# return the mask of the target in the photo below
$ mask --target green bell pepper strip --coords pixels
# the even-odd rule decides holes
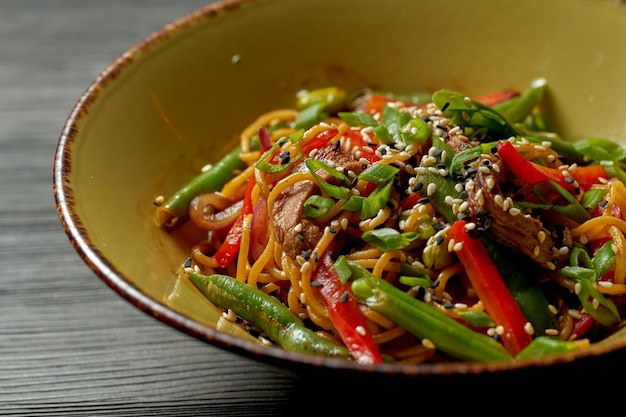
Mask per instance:
[[[352,291],[358,300],[391,320],[422,340],[427,339],[434,343],[435,347],[441,351],[451,356],[462,360],[473,361],[507,361],[513,358],[500,343],[486,335],[474,331],[434,308],[410,295],[384,280],[374,276],[366,270],[354,264],[350,264],[355,279],[351,285]]]
[[[192,199],[199,194],[218,191],[230,180],[234,177],[234,171],[246,168],[245,164],[240,158],[241,147],[237,147],[227,154],[210,169],[198,175],[176,192],[164,203],[157,207],[155,215],[156,221],[159,226],[168,229],[180,224],[187,218],[188,206]]]
[[[239,316],[261,329],[269,339],[286,350],[329,357],[345,359],[353,359],[347,347],[338,345],[320,336],[305,326],[301,319],[285,306],[277,299],[252,286],[241,282],[229,276],[217,274],[213,275],[205,275],[194,272],[188,267],[184,273],[209,300],[216,305],[226,309],[230,309]]]
[[[497,326],[501,326],[504,330],[501,335],[504,346],[514,356],[523,350],[531,341],[532,337],[526,330],[527,320],[490,257],[489,253],[479,238],[469,235],[465,227],[467,221],[459,220],[452,224],[448,232],[449,239],[462,244],[461,248],[454,251],[463,265],[474,290],[479,298],[483,302],[485,309]]]

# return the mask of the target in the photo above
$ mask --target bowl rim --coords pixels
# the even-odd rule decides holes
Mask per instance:
[[[59,136],[53,163],[53,191],[57,213],[68,239],[80,257],[95,275],[118,294],[144,313],[192,337],[240,355],[273,364],[284,368],[286,364],[298,368],[322,368],[363,373],[410,376],[475,375],[489,373],[500,373],[514,370],[545,367],[545,358],[506,362],[475,363],[469,362],[428,363],[416,365],[386,363],[373,365],[366,365],[347,360],[330,358],[288,351],[278,347],[261,345],[218,330],[189,318],[175,311],[144,293],[139,287],[133,284],[95,247],[73,207],[74,196],[70,180],[72,143],[78,140],[80,123],[106,87],[138,57],[155,48],[175,35],[214,17],[219,14],[235,10],[249,3],[254,3],[262,0],[219,0],[195,10],[172,21],[133,45],[105,68],[87,87],[75,103],[65,121]],[[564,364],[608,353],[626,347],[626,337],[624,342],[595,344],[588,349],[560,354],[550,358],[550,365]]]

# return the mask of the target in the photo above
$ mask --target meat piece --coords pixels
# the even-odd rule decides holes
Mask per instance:
[[[554,243],[548,230],[542,224],[538,219],[521,213],[510,212],[509,209],[513,207],[510,199],[507,203],[505,195],[500,186],[507,183],[507,177],[508,173],[498,157],[494,155],[486,155],[481,164],[488,168],[496,164],[501,168],[497,170],[478,169],[473,179],[473,187],[466,187],[469,214],[474,222],[485,229],[501,243],[527,256],[544,268],[553,269],[558,260],[553,253]]]
[[[290,257],[294,258],[302,253],[313,249],[322,236],[322,230],[304,215],[304,204],[310,196],[320,192],[319,187],[314,181],[304,181],[289,187],[283,191],[274,203],[273,212],[276,237],[283,245],[283,249]],[[332,145],[320,149],[315,155],[315,158],[333,167],[341,167],[358,175],[363,170],[363,166],[351,153],[337,149]],[[316,172],[324,181],[337,184],[337,179],[321,169]],[[291,170],[297,172],[307,170],[306,164],[302,161]]]

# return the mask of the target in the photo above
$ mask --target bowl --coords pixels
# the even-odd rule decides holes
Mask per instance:
[[[624,350],[626,338],[620,336],[592,345],[590,349],[523,361],[486,364],[459,362],[412,365],[390,364],[368,365],[287,351],[216,329],[222,312],[203,297],[195,286],[176,277],[181,264],[189,255],[192,232],[184,228],[171,232],[155,226],[155,196],[171,194],[207,165],[216,161],[237,143],[240,131],[258,116],[274,108],[293,107],[296,91],[334,85],[354,94],[364,88],[401,92],[432,91],[445,87],[471,96],[502,88],[526,89],[532,80],[543,77],[548,81],[543,110],[563,136],[573,141],[592,136],[626,142],[626,55],[621,52],[621,40],[626,37],[626,8],[617,2],[572,0],[501,2],[493,0],[436,2],[396,0],[226,0],[208,5],[171,23],[132,47],[106,68],[76,101],[60,135],[54,163],[54,194],[60,219],[74,249],[99,278],[140,310],[191,336],[239,354],[288,367],[322,368],[359,373],[417,377],[495,374],[592,361]]]

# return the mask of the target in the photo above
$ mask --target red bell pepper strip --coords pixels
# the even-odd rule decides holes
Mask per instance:
[[[526,329],[527,320],[502,278],[500,273],[491,259],[487,250],[480,240],[469,235],[465,227],[467,221],[459,220],[452,224],[448,233],[449,238],[462,245],[460,249],[455,251],[458,258],[465,268],[468,277],[477,295],[484,305],[485,309],[496,325],[504,328],[501,336],[504,347],[514,356],[521,352],[533,339]]]
[[[395,98],[373,93],[370,93],[363,102],[358,105],[355,111],[362,112],[369,114],[377,113],[382,111],[385,104],[390,103],[401,103],[403,106],[408,107],[415,106],[416,104],[406,101]]]
[[[512,98],[516,97],[520,95],[520,91],[513,89],[502,89],[504,90],[499,90],[489,93],[475,97],[474,96],[474,101],[479,102],[488,106],[492,106],[508,100]]]
[[[243,220],[246,215],[251,215],[253,211],[252,196],[252,190],[257,181],[253,175],[247,183],[246,190],[240,215],[238,216],[225,238],[222,244],[215,253],[214,257],[220,267],[225,267],[231,264],[237,256],[241,244]]]
[[[332,128],[320,132],[307,143],[302,147],[302,152],[306,155],[314,149],[318,149],[326,145],[332,138],[336,136],[339,132],[337,128]]]
[[[571,183],[566,181],[565,177],[560,169],[547,167],[528,160],[519,152],[511,142],[505,141],[498,146],[498,153],[507,166],[513,171],[515,175],[523,181],[531,185],[535,184],[542,181],[553,181],[570,192],[576,194],[576,186]],[[580,166],[569,171],[572,178],[578,183],[578,187],[584,189],[589,186],[598,183],[598,178],[609,178],[603,166],[599,164],[592,164],[594,165]]]
[[[353,294],[349,283],[342,283],[334,267],[334,262],[330,253],[332,248],[329,248],[315,268],[312,279],[321,285],[317,287],[328,307],[330,318],[341,338],[350,351],[357,362],[364,364],[375,364],[384,362],[381,353],[370,332],[364,317]]]
[[[402,211],[412,209],[421,197],[420,195],[416,194],[410,194],[405,198],[401,200],[400,199],[399,205]]]
[[[361,157],[367,159],[369,163],[373,163],[379,161],[380,157],[375,153],[376,149],[378,145],[374,144],[370,144],[366,142],[360,130],[361,129],[350,129],[343,134],[342,143],[342,149],[343,149],[349,152],[353,151],[355,148],[361,150]],[[363,147],[370,147],[374,152],[369,152],[364,150]]]

